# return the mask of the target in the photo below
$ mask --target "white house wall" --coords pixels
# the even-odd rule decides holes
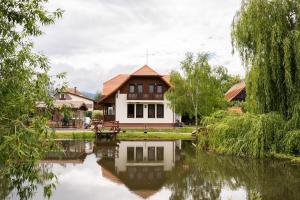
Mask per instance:
[[[166,100],[127,100],[127,94],[123,94],[117,93],[116,95],[116,99],[115,103],[116,107],[115,109],[116,117],[116,121],[118,121],[121,123],[175,123],[175,119],[176,117],[169,105],[169,102]],[[148,118],[148,106],[147,107],[143,106],[144,110],[143,114],[143,118],[127,118],[127,104],[129,103],[133,103],[146,104],[164,104],[164,118]],[[136,108],[135,111],[136,113]]]
[[[115,160],[115,166],[118,173],[126,171],[128,165],[129,166],[163,166],[165,172],[166,171],[170,171],[175,165],[175,157],[176,141],[122,141],[119,145],[119,155]],[[136,152],[136,147],[143,147],[143,154],[144,162],[136,162],[132,161],[128,162],[127,159],[127,147],[134,147],[134,155]],[[164,160],[160,161],[148,161],[148,147],[159,147],[163,147],[164,149]],[[156,151],[155,149],[155,153],[156,155]]]

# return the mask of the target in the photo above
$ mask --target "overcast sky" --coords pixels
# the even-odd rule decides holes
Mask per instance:
[[[52,73],[67,72],[67,80],[70,87],[77,86],[81,91],[95,92],[101,90],[104,81],[120,73],[129,73],[146,64],[146,52],[149,51],[148,65],[162,74],[167,74],[173,69],[180,69],[180,62],[184,57],[186,52],[208,52],[212,54],[210,63],[214,65],[222,65],[228,68],[230,73],[244,75],[244,69],[237,54],[232,55],[232,50],[230,33],[232,20],[241,3],[241,0],[50,0],[48,4],[49,9],[62,8],[65,12],[62,18],[52,25],[43,29],[46,34],[35,40],[35,48],[49,57],[52,67]]]

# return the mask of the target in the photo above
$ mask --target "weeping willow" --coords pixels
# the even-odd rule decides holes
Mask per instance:
[[[292,118],[293,112],[299,101],[300,89],[300,26],[299,22],[300,8],[300,0],[243,0],[241,8],[237,13],[233,21],[232,30],[232,38],[234,49],[238,51],[246,67],[247,103],[249,111],[255,113],[266,113],[274,111],[280,113],[287,119]]]

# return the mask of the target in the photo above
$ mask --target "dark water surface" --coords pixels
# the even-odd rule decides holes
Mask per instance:
[[[75,140],[61,141],[66,153],[50,153],[46,159],[41,162],[42,167],[48,168],[56,174],[59,182],[51,199],[60,200],[93,200],[97,199],[108,200],[132,200],[139,199],[176,200],[229,199],[236,200],[252,199],[275,200],[295,200],[300,199],[300,165],[294,165],[287,161],[246,159],[210,154],[203,152],[196,153],[191,141],[114,141],[104,139],[97,141],[79,141]],[[40,186],[33,199],[43,199],[43,191]],[[7,199],[17,199],[12,193]]]

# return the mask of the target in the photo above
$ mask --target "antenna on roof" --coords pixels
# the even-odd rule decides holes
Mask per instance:
[[[148,65],[148,60],[149,54],[148,49],[146,49],[146,65]]]

